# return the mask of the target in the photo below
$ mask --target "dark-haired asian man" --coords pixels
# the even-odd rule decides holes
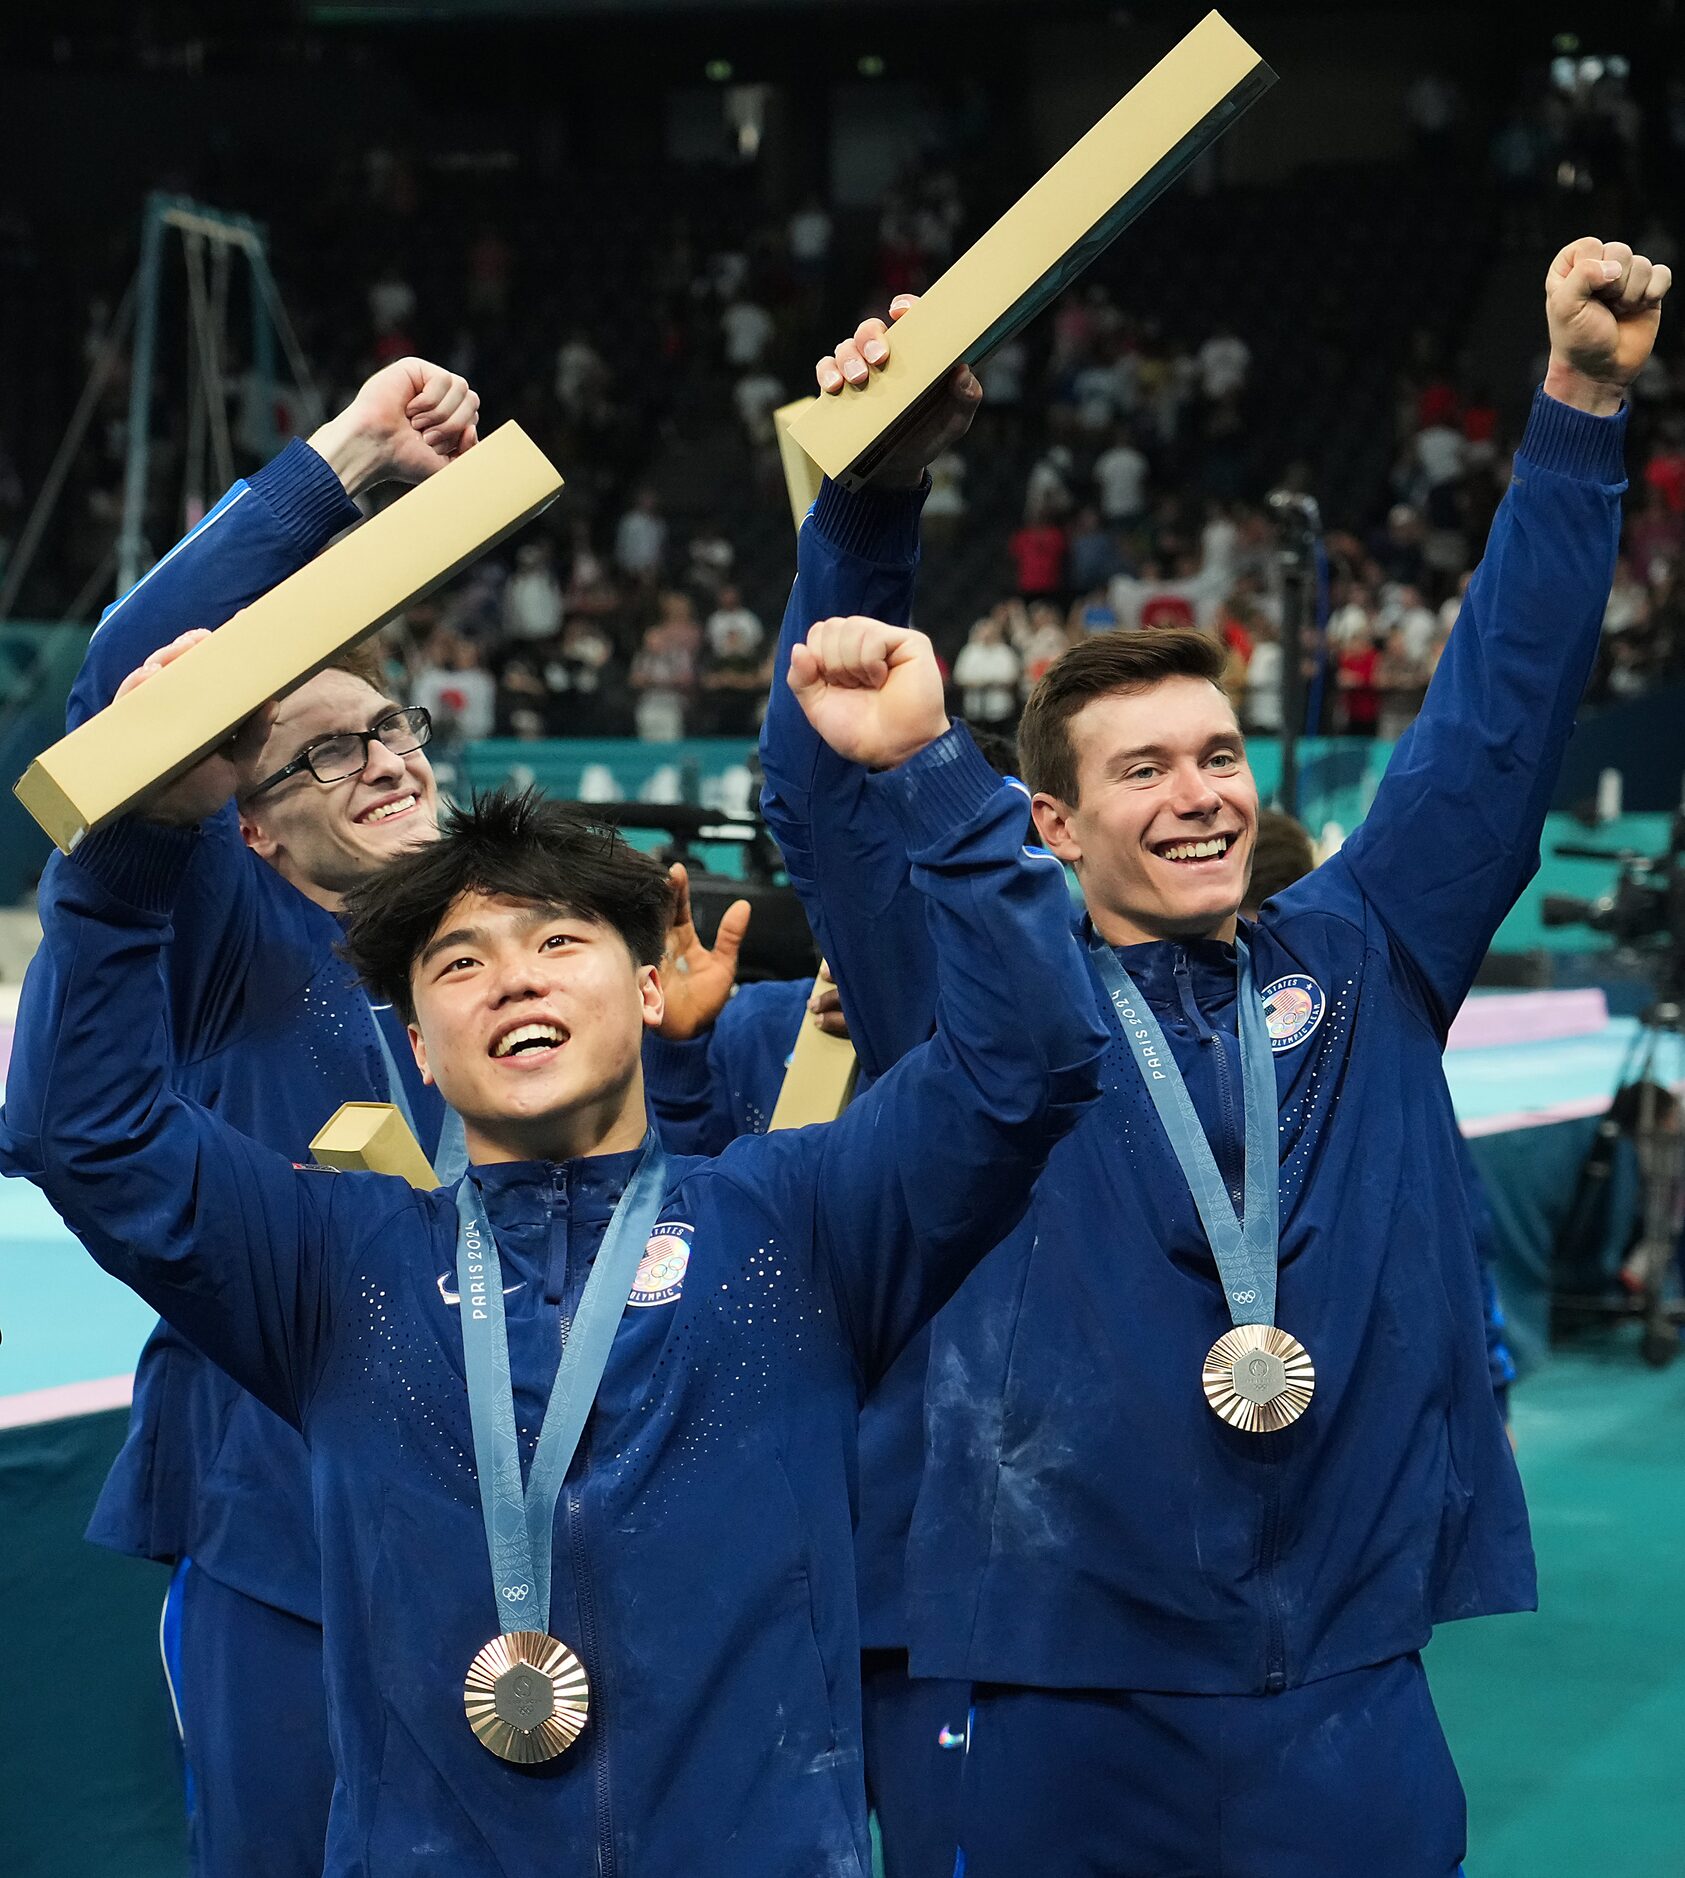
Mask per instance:
[[[416,1061],[463,1120],[472,1168],[456,1189],[418,1195],[394,1180],[299,1170],[171,1093],[159,954],[201,824],[237,787],[247,751],[219,752],[137,819],[91,836],[66,863],[23,999],[58,1042],[7,1091],[5,1165],[34,1177],[98,1259],[305,1436],[322,1560],[330,1727],[338,1773],[325,1867],[331,1878],[479,1878],[575,1869],[628,1878],[862,1878],[867,1868],[851,1526],[860,1396],[1023,1206],[1046,1155],[1092,1097],[1103,1034],[1084,999],[1061,869],[1022,850],[1025,801],[943,717],[941,682],[928,641],[904,632],[876,670],[796,649],[789,680],[806,718],[841,756],[867,766],[911,853],[936,948],[946,1022],[833,1126],[741,1141],[715,1161],[666,1160],[646,1132],[639,1045],[660,1019],[666,883],[648,862],[532,800],[497,800],[466,813],[349,896],[347,947],[365,974],[410,1015]],[[970,936],[982,922],[1001,943],[979,961]],[[1027,961],[1049,995],[1021,997]]]

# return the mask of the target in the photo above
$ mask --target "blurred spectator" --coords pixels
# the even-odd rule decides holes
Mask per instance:
[[[411,701],[428,709],[433,717],[435,740],[448,749],[492,734],[496,715],[496,685],[490,673],[479,665],[473,645],[441,629],[430,641],[427,658],[410,686]]]
[[[720,589],[717,608],[709,615],[705,630],[709,650],[715,657],[724,657],[728,646],[735,657],[747,652],[759,653],[764,637],[764,629],[760,618],[742,602],[741,593],[735,585],[727,584]]]
[[[928,537],[940,543],[951,540],[964,520],[967,508],[964,486],[967,469],[965,460],[956,449],[950,447],[938,456],[928,469],[931,485],[923,510],[924,529]]]
[[[717,604],[720,593],[730,578],[735,562],[735,551],[730,541],[714,527],[706,527],[690,540],[687,552],[686,583],[702,601],[711,606]]]
[[[509,638],[519,641],[542,641],[554,638],[560,628],[563,615],[562,591],[553,569],[550,545],[543,540],[524,543],[517,551],[515,570],[504,587],[502,610],[503,631]]]
[[[416,293],[394,261],[385,266],[368,291],[367,299],[371,325],[376,335],[388,335],[407,331],[415,315],[417,304]]]
[[[1096,511],[1089,506],[1078,511],[1072,522],[1067,541],[1066,577],[1070,587],[1080,593],[1105,588],[1113,577],[1124,571],[1124,561],[1114,534],[1103,526]]]
[[[757,615],[740,605],[722,607],[707,622],[707,652],[700,681],[707,705],[705,729],[711,735],[752,737],[756,734],[771,675],[769,655],[762,649],[763,631]],[[725,590],[735,598],[734,588]]]
[[[1337,686],[1341,697],[1344,734],[1372,739],[1377,735],[1380,715],[1380,656],[1371,633],[1366,627],[1358,630],[1349,638],[1339,655],[1336,670]]]
[[[721,312],[720,323],[726,364],[742,373],[759,364],[776,331],[772,315],[756,301],[745,297],[732,300]]]
[[[615,541],[615,563],[622,572],[637,581],[652,583],[659,579],[664,566],[667,531],[666,523],[660,512],[659,499],[653,490],[646,488],[638,493],[633,507],[623,515],[617,527]]]
[[[1277,629],[1267,618],[1260,616],[1251,622],[1252,652],[1247,664],[1241,716],[1244,728],[1250,733],[1279,734],[1283,721],[1282,709],[1283,657]]]
[[[791,258],[800,278],[816,284],[824,279],[831,246],[833,225],[830,216],[818,198],[810,195],[791,216],[787,225],[787,242]]]
[[[961,691],[961,713],[969,724],[1009,736],[1017,722],[1022,664],[1018,651],[1008,642],[1002,620],[992,614],[975,622],[954,664],[954,681]]]
[[[753,368],[738,379],[733,391],[733,402],[749,443],[758,448],[772,445],[776,441],[772,412],[785,400],[781,380],[764,368]]]
[[[1064,443],[1054,443],[1048,447],[1032,466],[1026,486],[1025,510],[1047,518],[1056,518],[1068,513],[1073,505],[1073,485],[1075,478],[1075,460],[1072,450]]]
[[[1095,461],[1093,471],[1101,515],[1112,527],[1128,527],[1136,523],[1145,512],[1147,483],[1150,468],[1147,458],[1135,445],[1128,431],[1120,427],[1114,432],[1110,445]]]
[[[1209,402],[1217,403],[1244,391],[1251,361],[1251,348],[1226,324],[1220,326],[1200,347],[1197,357],[1201,393]]]
[[[1029,607],[1028,628],[1022,647],[1021,695],[1026,697],[1054,662],[1070,647],[1068,631],[1056,608],[1048,601],[1036,601]]]
[[[645,631],[631,668],[630,683],[635,696],[635,718],[638,738],[645,741],[676,741],[686,735],[688,710],[696,688],[701,636],[688,595],[671,592],[662,595],[660,616]]]
[[[1021,527],[1011,536],[1008,546],[1016,571],[1017,592],[1025,599],[1057,597],[1064,592],[1066,536],[1063,529],[1045,513],[1032,509]]]

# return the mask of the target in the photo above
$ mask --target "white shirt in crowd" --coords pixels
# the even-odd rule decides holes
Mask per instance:
[[[748,607],[740,605],[733,608],[718,608],[709,616],[705,630],[707,641],[712,652],[717,656],[744,656],[758,649],[764,637],[764,629],[760,618]]]
[[[617,565],[627,573],[641,578],[659,574],[665,551],[666,524],[660,516],[635,508],[624,514],[617,527],[614,552]]]
[[[987,725],[1009,721],[1016,711],[1021,662],[1017,650],[1008,642],[982,643],[969,639],[959,652],[954,667],[954,682],[961,688],[963,713],[968,720]]]
[[[726,360],[733,366],[743,368],[756,364],[773,336],[776,327],[770,313],[754,301],[738,300],[727,306],[720,316]]]
[[[1149,466],[1146,456],[1131,444],[1119,443],[1102,453],[1095,462],[1093,472],[1102,514],[1108,522],[1128,521],[1139,515],[1144,510]]]
[[[1235,334],[1217,334],[1206,340],[1199,350],[1197,357],[1202,392],[1208,400],[1217,401],[1241,389],[1245,383],[1250,364],[1250,348]]]
[[[1422,429],[1414,439],[1414,455],[1421,483],[1429,490],[1457,481],[1464,474],[1467,452],[1466,441],[1460,432],[1447,424],[1435,424]]]
[[[1259,640],[1255,645],[1246,671],[1246,717],[1250,728],[1263,732],[1279,732],[1282,725],[1281,690],[1283,671],[1282,645],[1272,640]]]
[[[810,205],[795,212],[788,223],[787,235],[791,256],[799,262],[812,264],[823,260],[828,253],[832,234],[832,222],[825,210],[817,205]]]
[[[561,588],[552,570],[547,566],[518,567],[505,585],[502,608],[504,629],[511,638],[538,641],[554,637],[562,626],[563,600]]]

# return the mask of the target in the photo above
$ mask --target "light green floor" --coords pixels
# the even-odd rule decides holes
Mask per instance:
[[[1469,1878],[1680,1878],[1685,1869],[1685,1484],[1685,1358],[1660,1374],[1646,1369],[1624,1337],[1594,1352],[1561,1353],[1516,1393],[1514,1420],[1540,1568],[1541,1606],[1538,1615],[1453,1625],[1441,1631],[1427,1658],[1435,1694],[1470,1797]]]

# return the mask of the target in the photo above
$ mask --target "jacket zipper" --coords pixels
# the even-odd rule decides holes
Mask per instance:
[[[597,1847],[597,1878],[612,1878],[616,1870],[612,1816],[607,1734],[601,1696],[603,1678],[600,1673],[592,1694],[594,1737],[592,1749]],[[582,1497],[577,1487],[570,1487],[565,1495],[569,1537],[581,1627],[581,1647],[586,1663],[600,1666],[595,1601],[583,1531]],[[582,1444],[586,1458],[585,1472],[589,1471],[588,1437]]]
[[[1261,1437],[1267,1451],[1260,1457],[1269,1471],[1261,1549],[1261,1566],[1268,1599],[1268,1624],[1265,1691],[1272,1694],[1282,1693],[1287,1687],[1285,1620],[1277,1572],[1280,1539],[1281,1497],[1280,1436],[1272,1434]]]

